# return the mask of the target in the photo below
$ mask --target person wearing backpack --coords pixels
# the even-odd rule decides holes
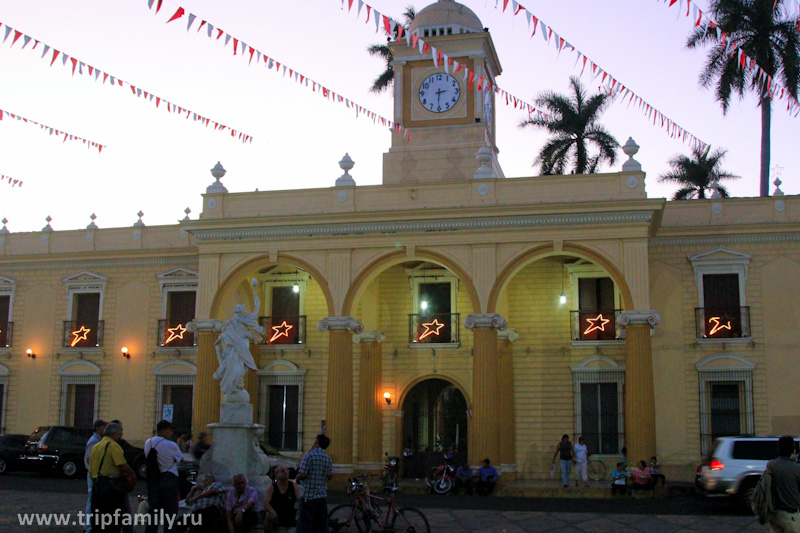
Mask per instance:
[[[177,465],[182,459],[183,455],[176,443],[171,440],[174,426],[168,420],[160,420],[156,426],[157,435],[147,440],[144,447],[147,467],[147,475],[148,499],[150,507],[151,521],[146,529],[146,533],[156,533],[158,529],[161,509],[165,518],[164,533],[171,533],[178,510],[179,494]]]
[[[771,490],[773,498],[774,512],[769,522],[773,532],[800,532],[800,464],[793,461],[792,457],[794,453],[795,443],[792,436],[782,436],[778,441],[778,457],[768,463],[767,468],[771,473]]]

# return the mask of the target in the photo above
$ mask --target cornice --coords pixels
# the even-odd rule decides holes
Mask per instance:
[[[796,242],[800,241],[800,234],[795,233],[791,234],[787,234],[741,235],[698,236],[682,237],[655,237],[650,240],[650,245],[654,247],[659,246],[703,245],[726,244],[744,244],[757,243],[790,242]]]
[[[230,240],[234,239],[287,237],[359,234],[478,230],[508,228],[541,227],[567,225],[613,224],[649,223],[653,218],[652,212],[622,211],[623,212],[558,215],[544,215],[451,219],[440,219],[375,222],[360,222],[333,224],[323,224],[228,228],[224,229],[196,229],[191,231],[198,241]]]
[[[0,259],[0,271],[71,269],[106,268],[119,267],[144,266],[179,265],[199,265],[198,255],[193,256],[169,257],[158,257],[94,260],[90,261],[78,260],[44,261],[13,263],[3,263]]]

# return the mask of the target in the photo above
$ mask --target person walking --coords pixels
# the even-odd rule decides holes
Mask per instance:
[[[330,458],[324,451],[330,444],[330,438],[323,434],[319,434],[315,439],[310,450],[305,455],[301,461],[297,477],[301,482],[303,489],[303,494],[299,509],[298,533],[328,533],[327,494],[327,483],[332,477],[332,462]]]
[[[87,482],[88,496],[85,511],[85,518],[84,531],[88,532],[91,531],[91,518],[90,514],[92,510],[92,490],[93,482],[90,473],[89,460],[91,449],[102,440],[104,430],[106,426],[106,422],[100,419],[94,421],[93,427],[94,431],[88,440],[85,446],[84,463],[87,473]]]
[[[578,443],[573,446],[575,465],[575,482],[576,488],[579,484],[578,478],[581,477],[584,487],[589,487],[588,468],[588,447],[585,445],[583,436],[578,437]]]
[[[123,500],[127,498],[124,481],[122,477],[122,471],[126,470],[130,474],[134,473],[125,460],[123,451],[117,442],[121,436],[121,429],[119,425],[114,423],[110,423],[105,426],[103,433],[103,439],[92,447],[88,460],[89,472],[93,482],[92,495],[92,511],[93,531],[102,531],[119,532],[125,517]]]
[[[299,488],[289,477],[289,470],[286,465],[277,466],[275,477],[275,482],[266,489],[264,504],[264,508],[266,512],[264,530],[286,533],[297,533],[297,517],[296,506],[299,502],[300,496]]]
[[[558,444],[554,455],[552,464],[555,465],[556,456],[560,458],[561,475],[563,486],[566,488],[569,484],[569,475],[571,470],[571,466],[574,461],[573,452],[573,445],[569,439],[569,435],[564,434],[561,440]]]
[[[770,522],[771,530],[775,532],[789,532],[796,533],[800,532],[800,464],[796,463],[792,457],[795,451],[795,445],[794,438],[790,436],[781,436],[778,441],[778,457],[767,464],[767,469],[772,473],[772,480],[771,487],[775,512]]]
[[[158,475],[148,471],[148,497],[151,520],[146,529],[146,533],[157,533],[158,527],[157,518],[160,510],[163,510],[163,516],[176,516],[178,511],[179,492],[177,464],[182,460],[182,454],[176,443],[171,440],[173,433],[173,426],[168,420],[160,420],[156,426],[157,435],[147,440],[144,447],[145,458],[153,450],[157,453]],[[171,522],[164,523],[164,533],[170,533],[175,529],[168,526]]]

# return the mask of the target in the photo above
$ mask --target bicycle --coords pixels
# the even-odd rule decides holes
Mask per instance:
[[[607,472],[607,468],[603,462],[599,460],[593,459],[588,461],[587,468],[587,472],[590,479],[595,481],[599,481],[605,478]]]
[[[347,491],[350,496],[356,498],[353,503],[343,504],[333,507],[329,513],[329,529],[335,533],[347,532],[372,533],[430,533],[430,526],[424,514],[417,509],[411,507],[397,508],[395,497],[399,487],[385,486],[383,489],[387,496],[379,496],[369,493],[368,473],[358,477],[350,478],[350,485]]]

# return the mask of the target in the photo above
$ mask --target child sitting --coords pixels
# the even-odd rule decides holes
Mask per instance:
[[[627,473],[622,462],[618,462],[611,475],[612,479],[612,483],[611,488],[612,496],[618,494],[625,495],[627,491]]]

